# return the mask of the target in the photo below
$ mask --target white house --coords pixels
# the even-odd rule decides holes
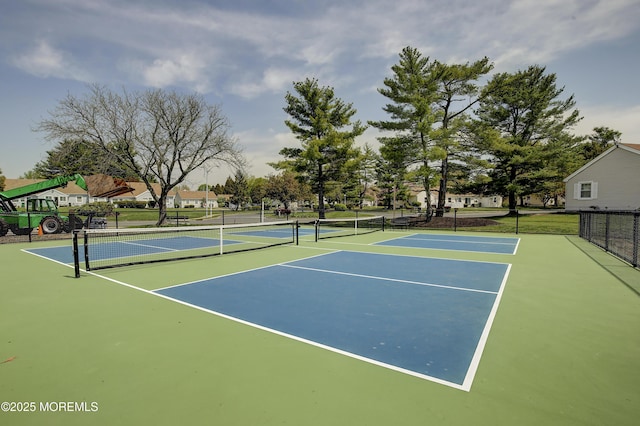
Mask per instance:
[[[127,185],[133,189],[133,191],[128,193],[111,198],[111,202],[118,205],[118,201],[133,201],[149,203],[149,202],[154,201],[152,195],[143,182],[127,182]],[[175,204],[175,191],[171,191],[167,196],[166,207],[173,208]],[[157,183],[153,183],[152,186],[156,194],[160,194],[161,186]]]
[[[572,211],[591,209],[626,210],[635,210],[640,209],[640,144],[628,144],[616,143],[615,145],[564,179],[566,187],[566,197],[565,210]]]
[[[452,194],[446,193],[446,201],[445,205],[454,208],[477,207],[486,207],[497,208],[502,207],[503,200],[502,196],[497,195],[491,196],[482,196],[471,194]]]
[[[205,191],[194,191],[180,190],[176,192],[175,201],[175,205],[181,208],[189,206],[193,206],[197,208],[218,208],[217,195],[212,191],[207,192]],[[206,204],[208,199],[208,205]]]
[[[483,196],[472,194],[460,194],[446,193],[446,199],[445,206],[449,208],[482,207],[493,207],[497,208],[502,207],[503,200],[502,196],[497,195],[491,196]],[[419,203],[421,208],[426,208],[427,204],[427,200],[426,191],[416,186],[412,186],[410,189],[410,201]],[[430,196],[431,205],[435,207],[438,201],[438,197],[437,190],[432,190],[431,197]]]

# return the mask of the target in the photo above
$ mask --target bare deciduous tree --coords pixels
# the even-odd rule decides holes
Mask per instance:
[[[159,208],[158,226],[166,219],[166,200],[171,190],[181,184],[189,174],[204,164],[227,164],[240,169],[245,162],[236,141],[228,133],[230,125],[218,106],[209,105],[199,94],[181,94],[158,89],[132,93],[125,91],[116,93],[101,85],[90,85],[88,94],[81,98],[69,94],[50,114],[49,118],[41,121],[36,129],[46,133],[47,139],[57,141],[68,139],[82,140],[108,152],[117,159],[120,165],[144,182]],[[153,181],[159,183],[160,189],[158,194],[152,185]]]

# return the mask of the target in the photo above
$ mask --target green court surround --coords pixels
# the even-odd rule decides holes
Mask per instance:
[[[640,272],[573,236],[522,235],[517,255],[504,255],[385,247],[366,244],[390,237],[387,232],[318,242],[302,239],[298,245],[204,259],[99,271],[111,280],[84,273],[80,279],[73,278],[73,269],[24,252],[20,249],[61,243],[0,244],[3,275],[0,281],[0,401],[53,401],[98,402],[97,412],[0,412],[1,425],[164,425],[187,424],[243,425],[635,425],[640,417],[640,298],[637,292]],[[470,393],[411,377],[206,313],[118,283],[151,289],[300,258],[325,249],[342,249],[512,263],[512,269]]]

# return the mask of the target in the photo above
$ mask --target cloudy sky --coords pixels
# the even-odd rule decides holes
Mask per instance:
[[[265,164],[279,159],[280,148],[298,145],[284,124],[284,96],[293,82],[316,77],[322,86],[334,86],[336,95],[359,110],[356,118],[365,121],[387,118],[382,110],[386,99],[376,92],[405,45],[417,48],[426,56],[448,63],[462,63],[488,56],[495,66],[494,72],[513,72],[533,64],[545,65],[549,73],[555,73],[567,96],[574,94],[583,119],[574,133],[588,135],[595,126],[607,126],[623,132],[623,142],[639,143],[640,1],[631,0],[198,0],[0,0],[0,111],[1,139],[0,168],[5,176],[15,178],[31,169],[53,146],[32,129],[69,93],[82,97],[90,83],[104,84],[116,91],[155,88],[202,93],[210,104],[220,104],[251,165],[250,174],[261,177],[275,171]],[[217,168],[209,177],[209,182],[223,182],[231,171]],[[370,128],[357,143],[375,142],[377,134]],[[190,183],[195,186],[204,181],[202,176],[193,176]]]

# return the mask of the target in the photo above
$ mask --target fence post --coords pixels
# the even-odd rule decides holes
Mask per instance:
[[[458,208],[454,208],[454,232],[457,232],[457,214]]]
[[[632,263],[634,267],[639,267],[639,255],[640,233],[639,223],[640,215],[639,211],[634,213],[633,234],[634,234],[633,241],[633,253],[632,257],[633,261]]]
[[[608,252],[609,250],[610,230],[610,214],[606,213],[605,216],[605,245],[604,249]]]

